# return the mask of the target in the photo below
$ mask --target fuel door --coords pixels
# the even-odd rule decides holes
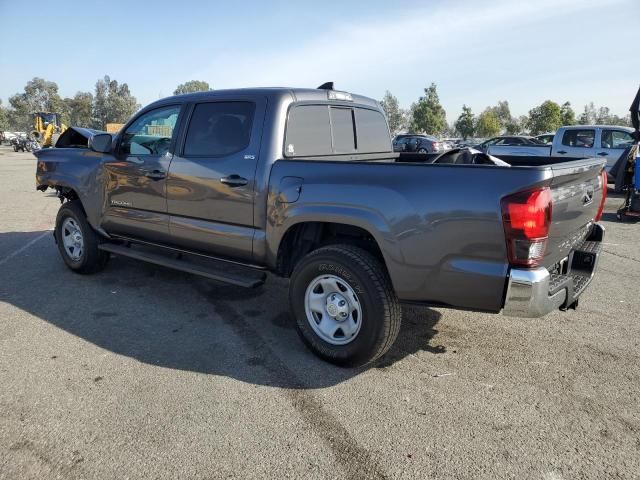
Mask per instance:
[[[291,176],[282,177],[278,190],[277,199],[278,202],[283,204],[296,202],[299,198],[302,190],[303,178]]]

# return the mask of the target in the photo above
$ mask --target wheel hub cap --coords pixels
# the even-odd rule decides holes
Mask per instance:
[[[344,321],[348,317],[350,309],[348,302],[345,297],[338,293],[332,293],[327,296],[326,302],[326,306],[327,312],[329,316],[339,321]]]
[[[354,289],[350,284],[341,278],[333,275],[320,275],[310,282],[305,295],[305,313],[310,326],[321,339],[333,345],[346,345],[355,339],[360,330],[362,322],[362,308]]]
[[[83,238],[81,229],[75,220],[69,217],[63,221],[61,229],[62,242],[66,253],[72,260],[77,261],[82,257],[83,251]]]

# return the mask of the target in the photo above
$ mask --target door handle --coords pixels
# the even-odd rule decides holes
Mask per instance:
[[[220,182],[231,187],[235,187],[244,186],[248,184],[248,180],[236,174],[233,174],[226,177],[221,177]]]
[[[608,152],[600,152],[596,155],[603,156],[607,156],[608,154]]]
[[[158,170],[155,170],[145,173],[145,176],[153,180],[157,180],[164,179],[166,176],[166,172],[165,172]]]
[[[558,151],[557,153],[562,154],[566,154],[567,152],[563,150],[562,151]]]

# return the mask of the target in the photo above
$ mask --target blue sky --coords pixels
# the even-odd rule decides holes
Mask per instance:
[[[588,101],[609,106],[615,114],[625,114],[640,82],[640,64],[636,54],[640,40],[640,0],[557,0],[515,1],[450,0],[393,2],[374,0],[362,2],[324,0],[311,2],[259,1],[215,2],[176,0],[86,2],[60,1],[45,5],[17,0],[0,0],[0,97],[5,105],[9,96],[22,90],[27,81],[36,75],[58,83],[62,96],[72,96],[77,90],[92,91],[96,80],[106,74],[127,84],[142,105],[171,94],[176,85],[191,79],[207,80],[214,88],[257,86],[315,86],[332,79],[338,88],[380,99],[388,88],[406,108],[422,94],[424,87],[436,81],[441,101],[451,122],[459,113],[464,102],[476,113],[500,100],[508,99],[513,114],[523,114],[546,99],[562,102],[569,100],[578,113]]]

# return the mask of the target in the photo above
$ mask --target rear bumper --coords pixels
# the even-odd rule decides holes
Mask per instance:
[[[600,254],[602,241],[604,237],[604,229],[600,224],[595,224],[585,242],[572,251],[568,258],[569,269],[565,274],[551,273],[544,267],[533,269],[520,269],[514,268],[510,270],[506,295],[502,313],[509,316],[520,317],[541,317],[554,310],[560,309],[564,310],[576,307],[580,295],[590,283],[595,272]]]

